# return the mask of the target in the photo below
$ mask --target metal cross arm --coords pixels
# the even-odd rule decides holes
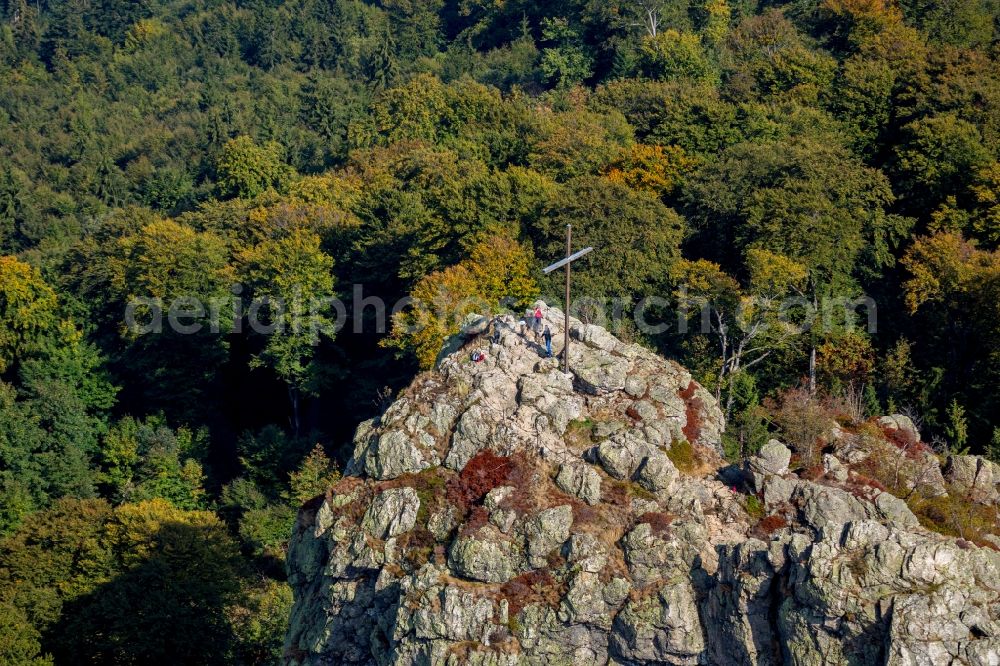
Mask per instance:
[[[548,274],[560,268],[565,266],[565,294],[563,368],[565,373],[569,374],[569,349],[570,341],[569,328],[571,263],[593,251],[591,246],[574,253],[570,250],[572,246],[571,225],[567,225],[566,248],[566,257],[542,270],[543,274]]]
[[[592,246],[586,248],[541,270],[544,274],[548,274],[587,254],[593,250]]]

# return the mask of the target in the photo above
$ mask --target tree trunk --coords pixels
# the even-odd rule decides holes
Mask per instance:
[[[292,409],[291,424],[294,435],[296,438],[300,436],[300,405],[299,392],[294,386],[290,386],[288,390],[289,392],[289,397]]]
[[[815,345],[811,345],[810,349],[809,366],[809,391],[810,395],[815,395],[816,391],[816,349]]]

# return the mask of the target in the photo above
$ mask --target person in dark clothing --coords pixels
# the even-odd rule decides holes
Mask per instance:
[[[544,337],[546,349],[548,357],[552,357],[552,334],[550,329],[547,325],[544,330]]]

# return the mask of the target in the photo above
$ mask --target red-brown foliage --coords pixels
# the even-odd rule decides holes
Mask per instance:
[[[356,522],[360,520],[364,513],[372,495],[372,488],[368,487],[363,479],[355,477],[344,477],[333,486],[328,492],[327,497],[356,494],[355,500],[333,509],[334,516],[345,517]]]
[[[512,466],[503,485],[514,487],[516,490],[508,495],[501,504],[506,508],[511,509],[522,515],[533,512],[540,508],[549,508],[536,506],[536,495],[532,491],[539,482],[546,482],[550,489],[561,493],[550,480],[545,479],[539,480],[536,475],[537,465],[522,455],[518,454],[510,458]]]
[[[603,501],[611,505],[624,508],[628,508],[630,500],[629,488],[625,482],[615,480],[611,480],[611,482],[602,484],[602,497]]]
[[[772,514],[760,520],[754,527],[752,531],[754,536],[762,540],[768,540],[773,533],[788,526],[788,522],[782,515]]]
[[[672,514],[664,512],[647,512],[638,517],[636,523],[647,523],[651,526],[652,534],[659,536],[665,536],[670,534],[670,526],[675,518]]]
[[[600,509],[583,502],[577,500],[570,502],[573,512],[573,523],[577,526],[596,523],[600,521],[602,516]]]
[[[635,421],[640,421],[642,420],[641,416],[633,405],[627,408],[626,413],[627,416]]]
[[[366,483],[361,478],[352,476],[344,476],[328,490],[330,496],[350,494]]]
[[[482,500],[490,490],[505,484],[510,476],[514,466],[510,458],[498,456],[488,448],[476,454],[467,464],[458,476],[450,480],[447,485],[446,496],[449,502],[457,506],[464,513],[473,505]]]
[[[697,387],[695,382],[691,381],[686,389],[680,392],[679,396],[686,401],[686,423],[682,431],[689,442],[695,443],[699,440],[703,423],[701,415],[704,405],[703,401],[694,395]]]
[[[826,472],[823,465],[817,464],[805,469],[799,473],[800,478],[810,481],[814,481],[824,476]]]
[[[503,584],[500,589],[499,595],[508,601],[508,617],[516,617],[526,605],[537,603],[542,603],[554,607],[558,605],[563,595],[564,590],[548,569],[543,568],[525,573]]]
[[[403,558],[413,570],[418,569],[429,561],[436,545],[436,541],[432,533],[424,528],[418,528],[408,532],[400,537],[398,544],[403,554]]]
[[[887,489],[885,485],[876,479],[855,473],[852,478],[853,482],[861,486],[869,487],[882,492],[887,492]]]
[[[886,440],[891,443],[904,452],[907,458],[914,460],[922,460],[928,452],[934,452],[928,445],[920,441],[916,441],[901,430],[885,428],[881,428],[882,433]]]
[[[474,535],[479,529],[487,524],[489,520],[489,514],[483,506],[473,506],[461,528],[461,535],[466,537]]]

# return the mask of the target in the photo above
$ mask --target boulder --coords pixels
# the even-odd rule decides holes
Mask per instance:
[[[824,534],[833,529],[838,529],[846,523],[870,518],[874,509],[849,493],[841,489],[809,483],[798,483],[792,496],[792,502],[799,507],[804,522],[819,532]]]
[[[376,538],[384,540],[405,533],[414,527],[420,504],[419,496],[413,488],[403,487],[384,491],[373,500],[362,520],[362,529]]]
[[[648,490],[654,492],[670,492],[675,486],[680,476],[679,472],[666,454],[658,449],[652,449],[637,471],[636,478],[637,482]]]
[[[629,601],[615,619],[611,643],[611,654],[624,663],[702,664],[699,658],[705,649],[705,638],[698,616],[697,599],[690,583],[679,582],[662,587],[657,594]]]
[[[887,492],[882,492],[875,498],[875,505],[881,515],[884,519],[893,523],[903,528],[916,528],[920,525],[919,521],[909,508],[905,501]]]
[[[491,583],[504,583],[520,573],[523,557],[520,549],[491,526],[487,526],[474,536],[460,536],[454,540],[448,554],[448,566],[456,575],[473,580]]]
[[[588,350],[588,352],[578,355],[571,352],[571,369],[580,385],[586,392],[596,395],[601,395],[616,391],[624,390],[630,366],[629,360],[603,350]]]
[[[600,444],[597,451],[598,459],[605,471],[614,478],[620,480],[631,479],[644,461],[653,450],[644,438],[633,430],[619,432]]]
[[[541,512],[526,523],[524,530],[525,534],[526,550],[529,565],[535,568],[545,567],[547,561],[547,556],[553,551],[560,547],[569,539],[573,518],[572,508],[568,505],[562,505]]]
[[[414,473],[430,467],[432,463],[426,459],[422,450],[407,433],[397,430],[393,430],[378,436],[365,453],[363,464],[365,473],[376,479],[393,479],[408,473]]]
[[[763,494],[763,499],[765,507],[768,511],[774,511],[790,501],[796,486],[796,482],[776,476],[771,476],[764,481]]]
[[[849,471],[840,461],[837,457],[831,454],[824,454],[823,459],[824,470],[827,476],[834,480],[842,483],[848,480]]]
[[[791,456],[791,451],[782,443],[775,439],[771,439],[761,447],[759,453],[751,458],[749,464],[751,471],[765,475],[776,475],[781,476],[788,473]]]
[[[993,471],[993,465],[987,460],[979,456],[957,455],[950,455],[947,460],[943,472],[945,477],[955,489],[967,493],[972,499],[982,502],[995,502],[998,498]]]
[[[571,535],[567,543],[567,562],[578,567],[583,571],[590,573],[598,573],[604,569],[608,561],[607,548],[593,535],[579,533]]]
[[[767,478],[773,476],[782,476],[788,473],[791,456],[791,452],[786,446],[776,439],[772,439],[762,446],[758,454],[750,458],[747,462],[747,469],[753,482],[754,489],[760,493],[763,489]]]
[[[601,494],[601,476],[592,466],[580,461],[561,463],[555,481],[558,487],[568,494],[575,496],[591,505],[595,505],[600,502]]]

